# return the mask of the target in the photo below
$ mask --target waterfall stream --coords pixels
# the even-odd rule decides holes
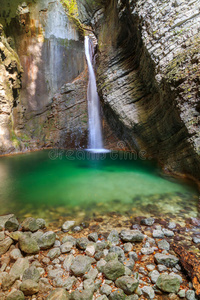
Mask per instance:
[[[85,38],[85,53],[87,61],[88,66],[89,78],[87,94],[88,108],[89,130],[89,137],[88,150],[96,152],[104,152],[108,150],[104,149],[103,148],[102,128],[101,125],[100,108],[99,97],[97,91],[96,81],[95,74],[92,63],[92,59],[94,50],[94,47],[92,42],[88,35]]]

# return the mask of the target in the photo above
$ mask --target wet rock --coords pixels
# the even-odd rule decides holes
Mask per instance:
[[[38,293],[39,289],[39,284],[36,282],[30,279],[26,279],[28,280],[23,281],[21,285],[20,284],[20,289],[24,294],[26,296],[33,295],[37,293]]]
[[[153,225],[155,221],[154,218],[144,218],[146,219],[142,219],[141,222],[142,225],[151,226]]]
[[[142,242],[144,238],[144,236],[140,231],[136,230],[122,230],[120,234],[120,236],[123,242]]]
[[[30,279],[36,282],[39,282],[40,277],[40,273],[36,267],[35,266],[31,266],[31,267],[26,269],[23,274],[22,281],[24,281],[28,279]]]
[[[69,299],[74,300],[92,300],[93,298],[93,292],[89,290],[81,290],[79,291],[77,290],[73,292],[72,291],[71,298]]]
[[[124,290],[118,289],[112,292],[111,293],[109,297],[109,300],[125,300],[126,298],[126,296],[123,291]]]
[[[115,281],[115,285],[121,289],[128,295],[132,294],[135,291],[139,284],[139,281],[134,278],[127,276],[123,276],[119,278]]]
[[[143,296],[144,294],[145,298],[150,299],[154,299],[155,295],[155,293],[152,287],[148,286],[145,286],[142,288]]]
[[[164,236],[164,234],[162,230],[154,230],[153,233],[153,238],[163,238]]]
[[[100,289],[100,293],[102,294],[106,294],[104,295],[109,296],[111,294],[112,290],[112,289],[109,285],[105,284],[103,284]]]
[[[75,224],[75,221],[66,221],[62,226],[62,230],[65,232],[69,231]]]
[[[8,220],[6,221],[5,226],[5,230],[7,230],[11,232],[16,231],[18,230],[19,224],[18,219],[17,221],[16,217],[12,216],[14,217],[12,217]]]
[[[9,237],[6,238],[2,241],[0,243],[0,255],[2,255],[6,253],[9,249],[12,244],[13,244],[13,240]]]
[[[195,293],[193,290],[188,290],[187,292],[186,290],[186,295],[185,295],[187,300],[196,300]]]
[[[10,258],[14,260],[18,260],[17,259],[22,257],[21,251],[20,250],[16,248],[17,249],[13,249],[10,253]]]
[[[60,248],[56,248],[58,247],[52,249],[48,252],[47,256],[52,260],[59,256],[61,253]]]
[[[70,298],[69,299],[69,294],[67,292],[64,288],[58,288],[56,289],[50,293],[50,294],[47,298],[47,300],[69,300]]]
[[[88,238],[90,241],[97,242],[98,238],[98,234],[95,232],[91,233],[88,235]]]
[[[25,298],[25,297],[22,291],[16,290],[14,291],[13,291],[10,293],[8,295],[6,299],[7,300],[24,300]]]
[[[171,276],[167,274],[161,274],[158,278],[156,284],[157,287],[164,292],[173,293],[177,293],[180,288],[180,282],[178,278],[173,276]]]
[[[13,265],[10,271],[10,275],[14,276],[17,279],[19,279],[23,274],[26,269],[29,268],[29,263],[28,258],[18,258],[14,264]]]
[[[73,243],[71,242],[65,242],[65,243],[61,245],[60,250],[61,248],[61,253],[66,253],[70,252],[73,246]]]
[[[87,272],[88,272],[91,266],[91,260],[88,258],[90,257],[78,255],[75,259],[71,266],[71,270],[75,276],[82,276]]]
[[[51,248],[54,244],[56,239],[56,235],[53,231],[49,231],[43,234],[42,235],[39,239],[38,242],[38,246],[39,244],[40,249],[45,250]]]
[[[23,221],[21,225],[23,230],[25,231],[29,231],[34,232],[38,230],[39,229],[39,225],[37,223],[35,218],[30,217],[28,218],[27,218]]]
[[[161,240],[157,242],[158,248],[162,250],[167,250],[168,251],[170,247],[170,244],[165,240]]]
[[[107,240],[111,242],[113,246],[114,245],[118,245],[120,242],[119,238],[119,234],[118,234],[117,230],[112,230],[108,236]]]
[[[162,264],[168,267],[174,267],[179,261],[179,259],[173,255],[168,255],[160,253],[156,253],[154,257],[157,264]]]
[[[27,232],[29,233],[23,233],[23,234],[19,236],[19,248],[24,252],[28,254],[35,254],[39,252],[39,250],[40,250],[38,245],[36,241],[32,236],[31,233]]]
[[[46,227],[46,223],[44,219],[40,218],[37,218],[36,221],[37,226],[38,224],[39,229],[44,229]]]
[[[70,270],[70,268],[73,263],[75,259],[73,255],[71,254],[69,255],[68,255],[64,261],[63,266],[64,269],[69,272]]]
[[[115,280],[119,277],[123,275],[124,275],[125,269],[124,265],[118,261],[116,260],[112,260],[108,262],[107,262],[103,268],[103,273],[107,279],[114,280]]]
[[[77,238],[76,244],[79,249],[84,250],[85,250],[89,242],[89,240],[87,238],[83,237],[78,239]]]

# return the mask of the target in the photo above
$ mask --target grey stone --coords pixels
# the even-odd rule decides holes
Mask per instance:
[[[139,299],[138,295],[134,294],[136,295],[130,295],[126,297],[126,300],[138,300]]]
[[[97,297],[97,300],[108,300],[107,296],[105,295],[101,295]]]
[[[86,255],[90,256],[94,256],[96,248],[95,246],[97,245],[94,243],[88,243],[88,244],[85,250]]]
[[[129,255],[128,253],[130,259],[134,259],[132,260],[136,261],[138,260],[138,256],[136,252],[132,251],[130,253],[129,251]]]
[[[151,279],[152,283],[156,283],[157,280],[160,274],[157,270],[153,270],[149,275]]]
[[[88,238],[90,241],[97,242],[98,238],[98,234],[95,232],[91,233],[88,235]]]
[[[109,296],[109,300],[124,300],[126,299],[126,295],[124,293],[122,289],[118,289],[112,292],[111,293]]]
[[[23,233],[23,234],[19,236],[19,248],[24,252],[28,254],[35,254],[39,252],[39,247],[35,239],[33,238],[31,233],[27,232],[28,233]]]
[[[69,231],[75,224],[75,221],[66,221],[62,226],[62,230],[65,232]]]
[[[60,248],[57,247],[52,249],[48,252],[47,256],[52,260],[59,256],[60,256],[61,253]]]
[[[162,250],[169,250],[170,246],[170,244],[165,240],[161,240],[157,242],[158,248]]]
[[[152,287],[148,286],[144,286],[142,289],[143,295],[148,299],[154,299],[155,295],[155,293]]]
[[[111,252],[107,254],[105,258],[104,258],[106,262],[110,261],[111,260],[117,260],[118,258],[118,253],[114,252]],[[122,253],[123,251],[120,247],[119,250],[121,251],[122,250]]]
[[[153,238],[163,238],[164,236],[164,234],[162,230],[154,230],[153,233]]]
[[[58,288],[56,289],[50,293],[48,297],[47,296],[47,300],[68,300],[70,299],[69,295],[65,289],[63,288]]]
[[[100,259],[97,263],[97,265],[96,266],[99,272],[102,272],[104,267],[105,266],[107,262],[103,259]]]
[[[132,251],[133,249],[133,244],[129,242],[127,243],[125,243],[124,246],[124,252],[127,253]]]
[[[125,256],[124,251],[118,246],[113,246],[109,249],[109,253],[113,253],[112,252],[117,254],[118,255],[118,259],[120,260],[124,260]]]
[[[96,268],[93,268],[91,267],[87,274],[86,274],[82,277],[85,279],[91,279],[95,280],[98,274],[98,272]]]
[[[7,230],[11,232],[13,231],[17,231],[19,226],[19,223],[17,219],[15,218],[17,217],[12,216],[14,217],[12,217],[8,220],[6,221],[5,226],[5,230]]]
[[[88,258],[90,257],[78,255],[75,259],[71,266],[71,270],[75,276],[82,276],[87,272],[90,270],[91,264],[91,260]]]
[[[47,278],[41,278],[39,281],[39,290],[43,292],[43,293],[47,293],[51,291],[53,288],[51,284],[49,283],[49,279]]]
[[[131,276],[132,274],[132,270],[126,266],[125,265],[125,270],[124,275],[127,276]]]
[[[74,300],[92,300],[93,298],[93,292],[90,290],[85,290],[79,291],[77,290],[71,293],[71,298],[69,299]]]
[[[193,237],[193,242],[197,244],[199,244],[200,242],[200,237]]]
[[[22,291],[16,290],[14,291],[13,291],[10,293],[8,295],[6,299],[7,300],[24,300],[25,298],[25,297]]]
[[[103,284],[100,289],[100,293],[102,294],[106,294],[104,295],[109,296],[111,294],[112,290],[112,289],[109,285],[105,284]]]
[[[123,264],[128,268],[131,270],[133,270],[134,264],[135,266],[135,261],[131,259],[127,259],[123,261]]]
[[[141,222],[142,225],[151,226],[153,225],[155,221],[154,218],[144,218],[146,219],[142,219]]]
[[[73,237],[69,235],[65,235],[67,236],[64,236],[62,240],[62,244],[66,243],[67,242],[71,242],[73,245],[74,247],[76,244],[76,239]]]
[[[36,221],[37,226],[38,224],[39,229],[42,229],[46,227],[46,223],[44,219],[40,218],[37,218]]]
[[[14,217],[14,214],[10,214],[8,215],[0,216],[0,227],[4,228],[5,226],[5,224],[10,218]]]
[[[17,248],[13,249],[10,253],[10,258],[14,260],[18,260],[17,259],[22,257],[21,251]]]
[[[35,218],[30,217],[28,218],[27,218],[23,221],[21,225],[23,230],[25,231],[29,231],[34,232],[38,230],[39,229],[39,225],[37,223]]]
[[[56,235],[53,231],[49,231],[45,233],[39,238],[38,242],[38,246],[39,244],[40,249],[44,250],[48,249],[54,245],[56,239]]]
[[[64,261],[63,266],[64,269],[69,272],[70,270],[70,268],[73,263],[75,259],[73,255],[71,254],[69,254]]]
[[[65,243],[61,245],[60,250],[61,248],[61,253],[66,253],[70,252],[73,246],[73,243],[71,242],[65,242]]]
[[[158,263],[156,264],[163,264],[168,267],[174,267],[179,261],[179,259],[173,255],[168,255],[160,253],[156,253],[154,257],[156,262]]]
[[[95,289],[95,285],[94,280],[91,279],[87,279],[83,281],[83,285],[85,290],[91,290],[94,294]]]
[[[127,242],[142,242],[144,238],[144,236],[140,231],[136,230],[122,230],[120,234],[120,236],[122,240],[122,241]]]
[[[48,275],[48,276],[50,279],[54,279],[60,277],[64,274],[64,271],[60,268],[56,269],[49,270]]]
[[[144,255],[149,255],[153,253],[154,253],[155,249],[155,247],[151,247],[147,248],[143,248],[141,249],[141,253]]]
[[[106,242],[101,241],[103,242],[101,242],[97,241],[96,246],[96,251],[100,251],[104,250],[107,246]]]
[[[173,272],[172,271],[169,275],[173,276],[178,278],[180,283],[180,285],[183,281],[182,277],[180,275]]]
[[[85,250],[89,242],[89,240],[85,237],[80,237],[82,238],[78,238],[76,242],[77,247],[82,250]]]
[[[36,282],[30,279],[26,279],[28,280],[23,281],[21,285],[20,284],[20,289],[24,294],[26,296],[33,295],[37,293],[38,293],[39,289],[39,284]]]
[[[173,237],[174,236],[174,232],[170,230],[164,228],[163,231],[164,235],[167,237]]]
[[[6,238],[2,241],[0,241],[0,256],[4,254],[8,251],[10,247],[13,243],[13,240],[9,237]]]
[[[176,227],[176,223],[172,222],[169,222],[168,228],[171,229],[177,228]]]
[[[76,283],[77,279],[73,276],[69,276],[65,281],[64,279],[63,287],[68,290],[68,291],[72,289],[73,285]]]
[[[28,258],[18,258],[14,264],[13,265],[10,271],[10,275],[13,276],[17,279],[19,279],[23,274],[26,269],[29,268],[29,263]]]
[[[186,293],[186,299],[189,300],[196,300],[195,293],[193,290],[187,290]]]
[[[132,294],[137,288],[139,284],[139,281],[134,278],[127,276],[123,276],[119,278],[115,281],[115,285],[120,288],[128,295]]]
[[[182,289],[184,290],[180,290],[178,293],[178,296],[181,298],[185,298],[186,292],[186,290]]]
[[[177,293],[180,288],[180,282],[178,278],[173,276],[171,276],[167,274],[161,274],[158,278],[156,284],[157,287],[164,292],[173,293]]]
[[[9,274],[5,272],[3,272],[1,288],[4,292],[5,291],[9,290],[12,285],[13,285],[16,280],[16,277],[13,275]]]
[[[118,230],[112,230],[108,236],[107,240],[111,242],[113,246],[114,245],[118,245],[120,242],[119,235],[117,231]]]
[[[119,277],[123,275],[124,275],[125,269],[124,265],[118,261],[116,260],[112,260],[108,262],[107,262],[103,268],[103,273],[107,279],[114,280],[115,280]]]
[[[165,265],[159,264],[157,266],[159,272],[167,271],[167,267]]]
[[[151,272],[152,271],[155,269],[155,265],[151,264],[147,265],[146,266],[147,270]]]
[[[39,282],[40,277],[40,273],[36,267],[35,266],[31,266],[31,267],[26,269],[23,274],[22,281],[24,281],[28,279],[30,279],[36,282]]]
[[[0,230],[0,241],[4,240],[5,236],[5,234],[2,230],[2,233]]]

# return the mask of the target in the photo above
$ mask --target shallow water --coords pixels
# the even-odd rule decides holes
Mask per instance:
[[[43,151],[0,158],[0,214],[15,213],[18,217],[33,216],[42,217],[49,221],[55,221],[62,217],[77,218],[82,219],[86,216],[91,216],[103,214],[114,211],[122,214],[167,215],[174,214],[191,216],[195,217],[197,214],[197,204],[198,194],[194,187],[175,181],[170,181],[161,176],[159,171],[151,161],[135,160],[133,155],[121,152],[115,152],[99,154],[90,153],[86,151],[76,151],[47,150]]]

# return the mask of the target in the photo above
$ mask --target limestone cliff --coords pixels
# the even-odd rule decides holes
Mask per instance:
[[[199,55],[198,51],[200,43],[198,23],[200,19],[199,9],[196,1],[180,1],[176,0],[166,1],[123,0],[99,1],[94,9],[94,1],[78,0],[79,8],[82,12],[81,21],[92,26],[98,40],[97,80],[99,93],[101,97],[104,113],[109,123],[121,139],[126,142],[130,149],[135,148],[146,151],[146,155],[157,159],[167,171],[184,175],[199,180],[200,157],[199,104],[199,84],[200,80],[199,65]]]

